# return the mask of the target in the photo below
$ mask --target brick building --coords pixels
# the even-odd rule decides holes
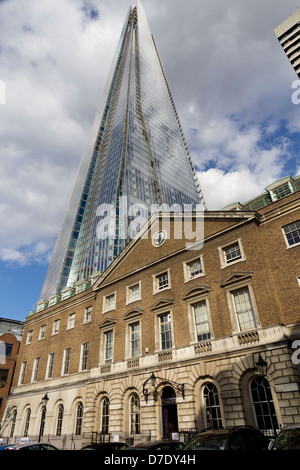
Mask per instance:
[[[77,449],[94,439],[129,439],[134,441],[166,437],[178,432],[182,437],[200,428],[212,426],[254,425],[272,434],[280,427],[299,420],[300,405],[298,353],[300,336],[300,178],[288,177],[269,185],[264,194],[244,204],[236,203],[221,210],[194,214],[158,213],[153,216],[135,239],[131,241],[109,268],[87,283],[82,282],[72,288],[65,288],[62,294],[39,303],[36,311],[26,319],[13,387],[8,401],[3,428],[3,436],[13,441],[20,437],[35,439],[39,436],[62,448]],[[262,358],[267,366],[266,374],[261,375],[257,364]],[[198,236],[204,228],[204,238]]]
[[[6,399],[9,394],[11,386],[13,380],[14,372],[21,340],[23,327],[23,323],[16,320],[4,318],[0,318],[0,422],[2,420]]]

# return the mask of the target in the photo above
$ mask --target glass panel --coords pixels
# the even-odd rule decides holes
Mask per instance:
[[[104,434],[108,434],[109,432],[109,405],[110,403],[108,398],[106,396],[102,401],[102,406],[101,425],[101,432]]]
[[[168,349],[172,348],[172,334],[171,319],[171,315],[169,314],[165,314],[167,315],[162,315],[160,318],[161,340],[161,346],[162,350]]]
[[[208,316],[206,301],[205,300],[193,305],[194,317],[195,324],[196,328],[197,340],[199,341],[203,341],[211,338]]]
[[[105,362],[110,362],[112,361],[113,345],[113,331],[110,331],[105,333],[105,339],[106,337],[105,346]]]
[[[134,357],[139,356],[140,352],[140,324],[141,323],[137,322],[131,325],[130,324],[131,342],[131,357]]]
[[[130,401],[130,433],[133,434],[139,434],[140,432],[140,402],[139,398],[137,394],[135,394],[131,396]]]
[[[200,259],[188,263],[189,275],[189,279],[192,279],[198,275],[202,273],[202,269]]]
[[[300,242],[300,221],[299,221],[284,227],[284,231],[286,236],[287,241],[290,246]]]
[[[270,431],[275,434],[275,432],[278,428],[278,424],[274,405],[271,391],[269,383],[264,377],[260,376],[252,380],[251,385],[251,392],[252,400],[255,412],[257,424],[258,428],[266,432]]]
[[[255,321],[254,314],[249,294],[248,287],[243,288],[238,290],[233,293],[233,296],[237,315],[240,328],[241,331],[252,329],[256,327]]]
[[[167,272],[162,274],[158,276],[157,277],[157,284],[158,290],[164,289],[164,288],[168,287],[169,283],[168,278],[168,274]]]
[[[131,7],[125,22],[104,94],[104,98],[99,107],[74,187],[72,195],[42,289],[41,298],[46,298],[71,282],[86,279],[95,272],[104,270],[121,251],[133,235],[129,229],[136,230],[151,216],[151,204],[180,204],[183,210],[184,204],[190,204],[193,208],[203,200],[197,177],[158,52],[146,19],[143,8],[139,2],[135,8]],[[133,226],[131,222],[135,215],[128,213],[134,204],[140,205],[140,221]],[[114,217],[105,217],[105,213],[99,214],[98,207],[103,208],[104,204],[112,204],[114,208]]]
[[[237,243],[233,245],[224,249],[226,259],[227,263],[229,263],[237,259],[241,258],[241,254],[240,250],[239,243]]]
[[[206,427],[218,428],[223,426],[222,425],[221,410],[220,406],[219,397],[218,391],[215,385],[211,383],[209,383],[204,386],[203,391],[203,395],[204,407]]]

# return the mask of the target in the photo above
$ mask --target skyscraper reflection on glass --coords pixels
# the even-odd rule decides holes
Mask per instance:
[[[167,204],[170,208],[176,204],[182,208],[184,204],[193,206],[205,204],[204,199],[190,155],[156,45],[150,31],[141,2],[137,0],[135,6],[130,7],[121,35],[101,103],[97,112],[87,146],[85,150],[74,187],[43,286],[40,298],[44,299],[81,279],[89,279],[94,273],[104,271],[130,240],[128,227],[137,212],[145,220],[150,216],[153,205]],[[107,223],[109,211],[113,205],[114,209],[111,225]]]

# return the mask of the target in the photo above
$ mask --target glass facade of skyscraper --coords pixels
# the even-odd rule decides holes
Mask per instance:
[[[136,5],[130,8],[124,25],[103,98],[97,113],[87,147],[84,154],[72,194],[45,280],[41,295],[44,299],[79,280],[88,278],[95,273],[105,270],[125,246],[133,235],[128,229],[135,218],[145,220],[150,216],[153,205],[166,205],[183,209],[184,205],[204,205],[204,200],[173,101],[164,70],[141,3],[137,0]]]

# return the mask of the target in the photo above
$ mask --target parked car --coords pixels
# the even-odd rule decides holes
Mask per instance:
[[[136,444],[129,447],[128,446],[128,450],[159,450],[157,451],[163,450],[161,451],[167,450],[165,451],[174,450],[172,451],[178,450],[182,450],[184,446],[184,444],[179,441],[173,440],[159,440],[157,441],[151,441],[143,443]]]
[[[221,428],[217,429],[206,429],[196,435],[185,445],[184,450],[245,450],[249,451],[262,450],[268,450],[269,440],[259,429],[248,427],[235,427],[230,429]]]
[[[105,451],[113,451],[124,450],[128,448],[129,447],[127,443],[121,442],[102,442],[104,443],[100,443],[90,444],[83,447],[79,450],[86,450]]]
[[[300,450],[300,423],[292,425],[287,425],[269,445],[269,450]]]
[[[52,445],[47,443],[41,443],[35,443],[15,444],[9,444],[0,446],[0,450],[41,450],[45,451],[54,450],[59,450],[59,449]]]

